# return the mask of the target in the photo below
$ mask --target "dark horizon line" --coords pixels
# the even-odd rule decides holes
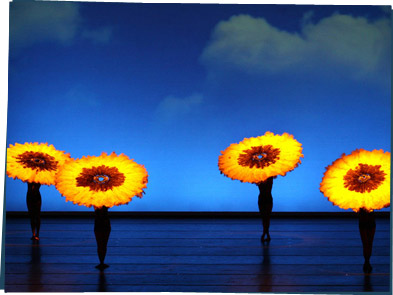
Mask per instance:
[[[260,213],[256,211],[255,212],[251,211],[140,211],[136,212],[130,211],[109,211],[110,217],[148,218],[256,218],[260,217]],[[356,217],[359,215],[355,212],[272,212],[272,218],[278,217],[281,218],[319,218]],[[92,217],[95,215],[94,211],[41,211],[41,217]],[[6,217],[28,217],[28,211],[6,211]],[[390,217],[390,212],[382,212],[375,212],[375,216],[386,218]]]

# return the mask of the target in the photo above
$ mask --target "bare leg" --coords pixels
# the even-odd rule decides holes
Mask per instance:
[[[29,211],[32,235],[31,240],[37,240],[38,242],[39,238],[40,222],[40,218],[39,213],[30,213]]]
[[[375,233],[376,226],[374,212],[370,212],[366,210],[362,209],[359,212],[359,229],[362,242],[363,246],[363,254],[365,261],[363,266],[363,270],[365,273],[369,273],[372,271],[372,267],[370,263],[370,257],[371,259],[373,241]]]
[[[269,230],[270,226],[270,219],[273,205],[272,202],[259,202],[259,210],[261,215],[263,227],[263,233],[261,237],[261,241],[263,242],[266,240],[266,241],[270,241],[271,239]],[[265,238],[266,235],[266,239]]]
[[[270,225],[270,219],[272,208],[272,206],[270,206],[270,210],[268,214],[265,214],[265,217],[263,217],[263,236],[265,235],[267,236],[266,240],[269,241],[271,240],[269,231]]]
[[[109,265],[105,264],[104,261],[106,256],[107,248],[107,243],[109,239],[110,231],[105,231],[107,232],[101,231],[95,231],[95,235],[97,244],[97,253],[99,258],[100,264],[97,265],[96,268],[103,269],[109,267]]]

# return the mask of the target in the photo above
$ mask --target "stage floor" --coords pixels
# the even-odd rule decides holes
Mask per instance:
[[[273,292],[277,293],[332,292],[390,292],[390,217],[376,218],[377,225],[371,262],[373,269],[371,274],[364,274],[362,268],[364,262],[357,218],[334,218],[330,217],[312,218],[288,218],[272,217],[270,230],[272,239],[269,243],[262,244],[260,240],[262,229],[261,221],[256,218],[136,218],[116,217],[111,219],[112,228],[105,262],[111,266],[101,272],[94,267],[98,262],[93,228],[94,220],[90,217],[42,217],[39,243],[32,243],[29,220],[25,217],[6,217],[5,269],[5,292],[97,292],[101,291],[118,292]]]

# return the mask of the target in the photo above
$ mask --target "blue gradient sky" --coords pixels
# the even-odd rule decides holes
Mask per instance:
[[[257,211],[258,188],[254,185],[230,180],[219,173],[217,162],[220,151],[246,137],[263,135],[266,131],[291,133],[303,146],[304,159],[299,167],[285,176],[276,178],[273,185],[274,211],[343,211],[330,203],[318,190],[326,166],[344,153],[348,153],[357,148],[390,150],[391,118],[390,82],[391,74],[391,25],[389,7],[376,6],[241,5],[186,4],[76,3],[39,3],[13,2],[10,7],[10,46],[7,144],[30,142],[47,142],[77,158],[87,155],[100,155],[102,151],[123,153],[146,167],[150,176],[146,196],[110,210],[133,211]],[[28,186],[19,180],[6,178],[6,210],[26,210],[25,197]],[[54,187],[42,186],[43,211],[91,210],[65,201]]]

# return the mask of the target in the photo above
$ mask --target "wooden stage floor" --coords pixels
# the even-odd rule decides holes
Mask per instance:
[[[358,219],[352,217],[291,218],[273,217],[271,221],[271,243],[260,243],[261,221],[257,218],[139,218],[111,217],[112,230],[108,245],[106,261],[110,267],[101,272],[94,267],[98,262],[93,227],[93,217],[42,217],[40,241],[34,244],[30,239],[29,220],[25,217],[6,217],[5,269],[5,292],[97,292],[101,291],[118,292],[264,292],[284,293],[369,292],[390,292],[390,217],[377,218],[377,226],[371,262],[374,271],[366,276],[362,270],[363,261],[361,241],[358,229]]]

